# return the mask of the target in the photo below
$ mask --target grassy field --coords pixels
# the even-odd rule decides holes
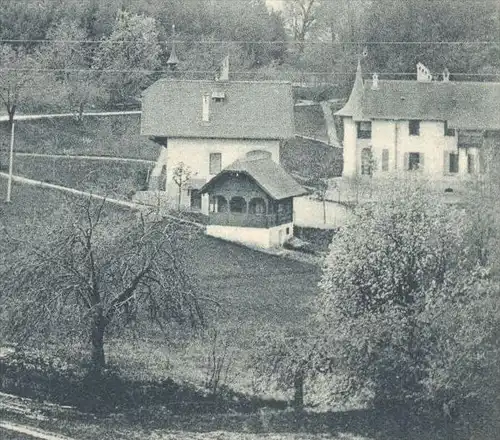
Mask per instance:
[[[142,163],[111,161],[88,160],[84,159],[56,158],[16,156],[14,164],[14,174],[33,179],[56,184],[111,197],[125,198],[139,190],[147,189],[147,178],[153,165]]]
[[[323,143],[297,137],[296,138],[285,141],[281,149],[280,156],[281,163],[288,172],[295,174],[307,179],[313,178],[317,176],[324,177],[335,177],[341,175],[343,163],[342,150],[338,148],[331,147]]]
[[[294,111],[295,119],[295,133],[297,134],[311,137],[328,142],[328,140],[326,124],[321,106],[318,103],[317,105],[305,106],[296,106]]]
[[[26,152],[49,154],[102,155],[156,160],[159,153],[159,146],[140,134],[140,115],[127,115],[116,117],[88,117],[81,123],[72,118],[31,121],[21,121],[16,124],[15,151]],[[10,135],[7,123],[1,123],[0,128],[0,151],[4,154],[8,151]]]
[[[239,391],[251,392],[253,374],[248,368],[248,352],[253,345],[257,334],[263,331],[272,332],[278,329],[290,329],[300,326],[310,307],[310,302],[315,296],[320,274],[319,267],[262,253],[200,234],[191,241],[184,242],[183,250],[190,274],[199,289],[222,305],[214,324],[220,331],[220,343],[227,345],[232,357],[231,385]],[[210,347],[206,340],[195,339],[191,345],[181,347],[170,343],[161,335],[153,331],[145,335],[137,334],[129,340],[111,340],[109,346],[109,359],[125,371],[135,372],[159,379],[170,377],[201,385],[207,375],[207,358]],[[0,216],[7,232],[22,234],[34,224],[50,223],[58,220],[58,208],[65,200],[65,196],[52,190],[14,184],[11,204],[0,203]],[[0,179],[0,196],[2,200],[5,193],[5,179]],[[134,379],[144,379],[135,373],[131,373]]]

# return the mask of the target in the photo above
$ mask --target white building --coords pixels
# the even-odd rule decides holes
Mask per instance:
[[[449,80],[449,72],[445,71],[439,80],[434,80],[428,70],[420,62],[417,66],[417,80],[380,80],[375,73],[371,81],[363,81],[359,63],[353,88],[347,104],[335,115],[342,117],[344,130],[343,144],[344,152],[343,177],[352,177],[366,174],[381,177],[395,173],[416,172],[434,180],[452,180],[467,177],[481,172],[484,166],[483,148],[488,139],[497,139],[500,132],[500,83],[474,82],[457,82]]]
[[[172,180],[175,168],[182,162],[191,170],[191,177],[181,191],[181,206],[200,210],[207,215],[209,208],[208,196],[199,191],[204,184],[223,169],[238,159],[255,150],[268,152],[273,160],[279,164],[280,142],[294,136],[292,85],[287,82],[228,81],[227,71],[223,79],[211,81],[177,80],[162,79],[156,82],[143,93],[142,108],[141,132],[163,146],[162,151],[150,179],[150,190],[162,193],[175,204],[178,200],[179,188]]]

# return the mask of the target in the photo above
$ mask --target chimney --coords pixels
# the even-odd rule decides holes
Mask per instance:
[[[229,79],[229,55],[227,55],[222,62],[222,63],[216,76],[216,80],[219,81],[228,81]]]
[[[210,94],[205,92],[203,95],[202,108],[202,121],[205,122],[209,122],[210,118]]]
[[[449,70],[446,67],[443,72],[443,82],[449,82],[449,78],[450,74]]]
[[[371,89],[374,90],[378,90],[379,86],[378,79],[379,81],[378,74],[376,73],[374,73],[372,77],[372,84]]]
[[[426,66],[419,62],[417,65],[417,81],[420,82],[431,82],[432,80],[432,76],[429,70]]]
[[[175,43],[175,25],[176,24],[172,25],[172,47],[170,55],[167,61],[167,65],[171,70],[175,70],[179,61],[178,58],[176,54]]]

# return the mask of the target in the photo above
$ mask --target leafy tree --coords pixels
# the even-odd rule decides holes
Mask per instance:
[[[1,276],[3,334],[15,340],[40,342],[39,337],[48,342],[52,338],[76,338],[83,342],[89,341],[92,371],[98,378],[105,366],[105,341],[108,336],[119,333],[124,327],[132,323],[155,322],[165,332],[175,323],[196,327],[204,324],[203,299],[196,290],[185,269],[180,246],[193,232],[174,221],[152,221],[141,215],[109,212],[105,201],[97,202],[90,198],[73,208],[61,210],[63,220],[45,233],[39,230],[29,243],[19,242],[16,256]]]
[[[385,188],[385,197],[375,203],[359,206],[352,221],[335,235],[325,265],[317,308],[317,322],[327,336],[321,346],[325,359],[318,358],[317,363],[335,367],[335,385],[340,396],[351,397],[362,390],[369,390],[374,402],[380,404],[408,404],[424,407],[431,403],[440,408],[449,408],[452,403],[457,407],[475,400],[490,406],[495,401],[498,390],[498,363],[500,354],[497,339],[500,320],[497,282],[489,276],[489,263],[479,258],[483,244],[469,238],[478,225],[472,224],[464,209],[447,205],[437,196],[430,196],[432,189],[405,182],[397,182],[392,188]]]
[[[139,91],[147,86],[151,79],[151,72],[160,66],[160,56],[161,50],[158,40],[158,34],[155,21],[153,18],[131,13],[123,10],[118,15],[111,35],[103,40],[94,60],[94,69],[107,71],[101,73],[101,80],[109,92],[112,103],[123,102],[137,95]]]
[[[86,31],[73,20],[64,20],[48,31],[47,37],[51,42],[41,47],[37,54],[41,65],[46,68],[55,71],[49,73],[61,88],[61,92],[65,97],[71,109],[77,110],[81,121],[85,107],[91,103],[101,99],[105,101],[106,92],[96,79],[96,72],[89,70],[89,63],[92,56],[92,47],[83,42],[87,39]]]

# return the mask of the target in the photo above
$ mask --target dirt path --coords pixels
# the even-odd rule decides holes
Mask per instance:
[[[25,115],[21,114],[15,115],[14,121],[18,121],[33,120],[48,119],[61,118],[76,117],[78,115],[75,113],[62,113],[60,114],[35,114]],[[89,116],[111,116],[134,115],[139,115],[143,112],[139,111],[127,111],[105,112],[90,112],[82,114],[84,117]],[[0,122],[7,122],[9,119],[7,115],[2,115],[0,118]]]
[[[33,438],[45,440],[72,440],[71,438],[48,432],[36,429],[36,430],[28,426],[12,423],[4,420],[0,420],[0,437],[4,438],[1,430],[5,430],[9,432],[13,432],[19,434],[23,434]],[[24,438],[23,436],[18,438]]]
[[[340,143],[338,137],[336,128],[330,104],[326,101],[321,101],[320,105],[323,111],[325,121],[327,129],[327,133],[329,141],[329,144],[336,147],[340,147]]]
[[[143,163],[152,165],[156,163],[156,162],[152,160],[129,158],[110,156],[83,155],[52,154],[31,153],[25,152],[14,152],[15,156],[29,157],[50,158],[59,159],[57,158],[66,159],[95,160],[102,161],[119,161],[124,162]]]

